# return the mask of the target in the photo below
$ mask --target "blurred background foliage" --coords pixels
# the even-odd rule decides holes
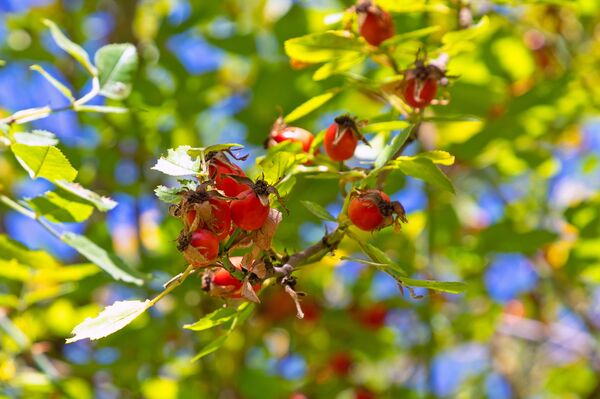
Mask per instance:
[[[330,28],[329,21],[352,3],[333,0],[231,0],[194,2],[187,0],[0,0],[0,116],[28,107],[61,104],[61,96],[28,66],[38,62],[80,94],[91,85],[79,65],[56,47],[40,20],[50,18],[91,53],[108,42],[134,42],[141,56],[133,94],[123,103],[133,111],[125,115],[60,113],[32,124],[58,134],[62,149],[79,171],[78,182],[120,202],[108,215],[95,213],[89,221],[60,227],[85,234],[154,278],[142,288],[115,282],[94,266],[80,265],[66,274],[64,265],[80,264],[83,259],[32,221],[5,208],[0,209],[0,231],[36,251],[19,262],[29,267],[29,274],[12,273],[10,261],[0,262],[0,394],[4,397],[281,399],[301,392],[309,398],[600,398],[600,359],[597,347],[600,324],[600,123],[600,3],[594,0],[557,1],[379,1],[383,7],[397,8],[394,19],[399,33],[430,26],[441,27],[422,40],[430,51],[436,51],[445,32],[457,29],[460,6],[469,6],[475,21],[487,14],[490,24],[471,41],[459,41],[460,52],[450,58],[448,73],[458,77],[449,88],[450,104],[429,109],[418,142],[408,152],[439,149],[455,154],[458,162],[445,170],[456,187],[455,196],[392,172],[385,189],[405,205],[410,222],[399,236],[387,229],[362,238],[375,242],[416,277],[468,282],[468,290],[462,295],[433,294],[417,289],[422,299],[402,295],[391,277],[340,257],[359,250],[347,241],[335,254],[299,272],[299,288],[307,293],[305,320],[296,320],[292,302],[276,288],[265,290],[262,304],[245,324],[231,333],[221,350],[196,362],[189,362],[203,346],[222,335],[224,330],[197,332],[180,329],[223,303],[202,295],[198,278],[194,277],[123,331],[98,342],[63,343],[75,325],[116,300],[150,297],[186,265],[174,247],[180,223],[165,218],[167,208],[152,195],[155,185],[170,183],[150,168],[167,147],[235,142],[246,144],[248,168],[264,152],[262,145],[280,108],[286,113],[309,98],[349,81],[339,76],[315,83],[314,67],[294,71],[283,51],[284,40]],[[342,208],[335,181],[299,179],[287,203],[290,209],[275,238],[278,249],[298,250],[322,238],[324,225],[299,204],[302,199],[317,201],[335,214]],[[318,133],[337,115],[346,111],[368,120],[380,120],[390,109],[361,90],[347,89],[314,113],[294,123]],[[40,195],[52,185],[44,180],[30,180],[8,153],[0,157],[0,189],[16,198]],[[352,72],[376,80],[391,75],[389,70],[369,60]],[[415,53],[397,54],[401,69],[410,66]],[[369,148],[359,147],[359,158],[370,160]],[[0,250],[9,251],[9,242],[2,237]]]

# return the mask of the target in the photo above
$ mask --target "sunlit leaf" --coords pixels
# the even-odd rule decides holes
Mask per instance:
[[[434,163],[432,160],[424,156],[419,156],[411,157],[401,156],[389,163],[387,167],[392,169],[399,170],[406,175],[423,180],[432,185],[450,192],[454,193],[454,189],[450,181],[446,176]]]
[[[389,121],[387,122],[381,122],[371,123],[361,128],[361,132],[366,133],[376,133],[386,131],[400,130],[405,129],[411,125],[408,121]]]
[[[58,144],[58,140],[54,134],[45,130],[34,130],[30,132],[20,132],[14,133],[13,137],[17,143],[29,146],[53,146]]]
[[[53,146],[31,146],[17,143],[10,146],[18,161],[29,174],[31,178],[37,178],[42,177],[54,182],[60,180],[73,181],[77,175],[77,171],[73,168],[68,160],[60,150]]]
[[[346,56],[350,53],[354,53],[362,51],[363,45],[357,38],[347,31],[328,31],[324,32],[311,34],[287,40],[284,45],[286,53],[291,59],[304,62],[311,63],[326,62],[339,57]]]
[[[402,131],[393,138],[390,144],[385,147],[379,154],[374,163],[374,169],[377,170],[381,168],[391,160],[400,150],[405,143],[409,136],[412,130],[412,127],[405,127]],[[396,122],[387,122],[390,123],[398,123]]]
[[[189,146],[180,146],[175,149],[169,149],[166,157],[161,157],[157,162],[153,169],[172,176],[181,176],[198,175],[200,168],[200,159],[197,158],[193,159],[187,152],[192,148]]]
[[[69,54],[79,62],[91,75],[95,76],[97,72],[95,67],[91,64],[88,53],[83,48],[66,37],[54,22],[44,18],[43,22],[49,29],[54,40],[58,46]]]
[[[220,308],[209,314],[205,316],[196,322],[192,324],[187,324],[182,327],[194,331],[201,331],[205,330],[224,324],[233,320],[237,316],[238,310],[234,308],[228,308]]]
[[[333,89],[329,91],[311,98],[296,108],[285,117],[284,120],[286,123],[290,123],[305,116],[319,108],[332,99],[341,90],[337,89]]]
[[[107,307],[95,318],[88,318],[73,329],[73,336],[65,341],[69,343],[75,342],[84,339],[96,340],[105,337],[118,331],[129,324],[150,307],[150,300],[142,301],[132,300],[134,301],[118,301]]]
[[[331,221],[336,221],[335,217],[333,216],[323,207],[321,205],[311,201],[303,200],[301,202],[303,206],[307,208],[311,213],[321,219]]]
[[[326,79],[331,76],[345,72],[364,61],[366,57],[366,55],[359,53],[351,53],[332,60],[326,63],[316,70],[313,75],[313,79],[317,81]]]
[[[48,221],[56,223],[69,223],[82,222],[88,219],[91,215],[93,211],[93,207],[86,201],[75,195],[65,191],[61,193],[49,191],[43,195],[27,200],[28,205],[35,211],[37,215],[46,218]]]
[[[226,150],[237,149],[241,149],[245,146],[235,143],[225,143],[212,145],[206,147],[198,148],[190,148],[187,153],[191,156],[201,156],[201,154],[208,154],[212,152],[216,152]]]
[[[61,238],[65,243],[73,248],[87,259],[95,264],[111,275],[114,279],[132,283],[137,285],[141,285],[145,276],[138,272],[133,270],[128,266],[119,258],[115,255],[108,252],[97,245],[84,236],[71,232],[67,232],[62,234]]]
[[[159,185],[154,191],[156,196],[162,201],[166,203],[175,204],[179,203],[181,199],[180,193],[182,189],[181,187],[167,187],[163,185]]]
[[[403,277],[399,279],[403,285],[406,285],[412,287],[421,287],[437,291],[450,293],[454,294],[458,294],[465,291],[467,287],[466,283],[460,282],[444,282],[428,280],[421,280]]]
[[[62,180],[54,181],[59,187],[68,192],[82,199],[87,201],[96,207],[99,211],[104,212],[108,211],[112,209],[117,206],[117,202],[108,197],[101,196],[93,191],[86,189],[77,183],[74,183]]]
[[[113,99],[124,99],[130,94],[132,86],[133,77],[138,65],[138,58],[135,46],[127,44],[111,44],[101,47],[96,53],[94,58],[98,72],[98,77],[100,85],[100,94]]]

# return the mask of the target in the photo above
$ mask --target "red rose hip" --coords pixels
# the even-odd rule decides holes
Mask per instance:
[[[359,34],[369,43],[374,46],[378,46],[384,41],[395,35],[395,28],[391,15],[379,7],[371,3],[371,1],[362,1],[356,8],[358,15]]]
[[[391,202],[389,196],[383,192],[378,190],[369,190],[365,191],[360,191],[353,195],[348,208],[348,215],[352,223],[361,230],[370,231],[378,230],[382,228],[397,222],[398,220],[406,223],[405,212],[403,206],[398,202]]]
[[[343,161],[351,158],[354,154],[358,141],[361,137],[354,119],[349,116],[345,115],[336,118],[333,124],[327,129],[324,139],[324,146],[327,154],[333,161]]]
[[[269,205],[264,205],[255,191],[251,189],[248,189],[238,196],[239,198],[231,202],[231,219],[235,225],[244,230],[251,231],[259,229],[264,225],[269,213]]]
[[[207,262],[215,260],[218,256],[219,250],[219,240],[216,235],[208,230],[203,229],[199,229],[193,233],[190,238],[190,245],[196,249],[206,260]]]
[[[407,80],[406,80],[403,86],[402,94],[405,101],[408,105],[414,108],[423,108],[429,105],[436,96],[438,83],[434,78],[428,78],[424,80],[420,80],[416,78],[412,78]]]

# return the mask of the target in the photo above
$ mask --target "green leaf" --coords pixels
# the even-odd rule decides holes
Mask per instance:
[[[84,339],[96,340],[112,334],[128,325],[150,307],[150,300],[142,301],[135,300],[133,301],[118,301],[107,307],[95,318],[88,318],[74,328],[72,334],[74,336],[66,340],[67,344]]]
[[[439,51],[447,54],[453,56],[465,50],[470,50],[473,46],[472,41],[483,38],[490,25],[488,16],[483,16],[479,22],[467,29],[451,31],[445,34],[442,38],[443,47]]]
[[[138,57],[136,48],[131,44],[126,43],[124,44],[111,44],[104,46],[97,51],[95,55],[95,62],[98,69],[98,77],[100,85],[100,94],[112,99],[120,100],[125,98],[130,94],[132,86],[132,81],[138,65]]]
[[[70,232],[62,233],[61,239],[68,245],[72,247],[87,259],[95,264],[111,275],[114,279],[132,283],[137,285],[141,285],[145,276],[138,272],[133,270],[128,266],[117,256],[106,251],[94,243],[84,236]]]
[[[27,200],[27,203],[36,214],[45,218],[49,221],[55,223],[69,223],[82,222],[88,219],[93,212],[93,208],[90,204],[78,197],[68,192],[64,191],[60,193],[49,191],[43,195]]]
[[[19,243],[11,239],[7,236],[3,234],[0,234],[0,259],[7,260],[14,260],[20,264],[28,265],[35,268],[39,265],[44,265],[48,267],[58,267],[60,264],[50,255],[46,252],[41,250],[31,250]]]
[[[152,169],[156,170],[171,176],[181,176],[198,175],[200,168],[200,159],[197,158],[193,159],[187,152],[192,148],[189,146],[180,146],[175,149],[169,149],[168,152],[167,157],[161,157]]]
[[[421,280],[404,277],[403,275],[398,275],[398,271],[394,271],[391,275],[404,285],[414,287],[423,287],[428,289],[456,294],[462,292],[466,289],[466,284],[462,282],[441,282],[429,280]],[[342,259],[345,260],[365,264],[370,266],[374,266],[383,271],[389,271],[390,265],[389,263],[383,263],[359,258],[342,256]],[[368,249],[373,253],[373,257],[379,257],[382,255],[373,252],[373,248],[378,249],[375,247]],[[403,270],[401,274],[404,274]]]
[[[17,143],[29,146],[53,146],[58,144],[58,140],[54,134],[45,130],[34,130],[31,132],[20,132],[14,133],[13,137]]]
[[[379,154],[374,163],[374,170],[380,169],[388,163],[402,147],[408,138],[412,130],[412,127],[407,127],[398,134],[392,139],[391,143],[382,150]],[[393,123],[392,121],[387,123]]]
[[[321,205],[311,201],[302,200],[301,202],[303,206],[307,208],[311,213],[321,219],[331,221],[336,221],[336,218],[333,216],[323,207]]]
[[[64,96],[72,102],[76,101],[71,91],[71,90],[55,78],[39,65],[31,65],[30,69],[38,72],[54,87]]]
[[[423,180],[432,185],[450,192],[454,193],[454,189],[450,181],[433,162],[432,160],[424,156],[416,156],[412,157],[402,156],[390,162],[389,166],[390,168],[399,170],[406,175]]]
[[[156,196],[162,201],[166,203],[172,204],[176,204],[180,202],[181,198],[182,197],[178,194],[182,191],[182,187],[167,187],[163,185],[159,185],[154,191]]]
[[[400,282],[404,285],[414,287],[421,287],[426,288],[432,290],[450,293],[454,294],[458,294],[465,291],[467,285],[462,282],[443,282],[428,280],[421,280],[403,277],[399,278]]]
[[[386,131],[400,130],[405,129],[411,125],[408,121],[389,121],[387,122],[381,122],[369,124],[361,128],[362,133],[376,133]]]
[[[316,70],[312,78],[316,81],[323,80],[333,75],[339,74],[347,71],[356,65],[364,61],[366,57],[366,55],[359,53],[350,53],[340,57],[332,60],[326,63]]]
[[[192,324],[187,324],[182,327],[194,331],[201,331],[209,329],[224,324],[233,320],[237,316],[238,310],[234,308],[220,308],[205,316],[196,322]]]
[[[88,54],[82,47],[68,39],[53,21],[44,18],[43,22],[50,30],[52,36],[57,45],[77,60],[92,76],[96,76],[97,72],[95,67],[91,63]]]
[[[117,202],[108,197],[101,196],[93,191],[86,189],[77,183],[70,182],[62,180],[55,181],[55,183],[62,189],[90,203],[95,206],[98,210],[102,212],[107,212],[117,206]]]
[[[191,156],[200,156],[203,154],[207,155],[212,152],[216,152],[220,151],[229,150],[235,148],[243,149],[244,147],[243,145],[235,143],[225,143],[221,144],[217,144],[206,147],[190,148],[187,153]]]
[[[285,151],[277,151],[268,154],[265,158],[261,160],[259,164],[264,174],[264,180],[273,185],[279,182],[284,176],[288,175],[294,166],[306,160],[306,155],[302,154],[297,154]],[[297,145],[299,143],[293,143]]]
[[[421,157],[426,158],[432,161],[433,163],[447,166],[454,165],[455,157],[446,151],[436,150],[433,151],[425,152],[417,154],[416,157]]]
[[[0,259],[0,278],[4,279],[24,282],[29,280],[33,274],[31,268],[21,264],[15,259],[7,260]]]
[[[394,36],[386,40],[382,43],[380,47],[384,49],[388,47],[395,46],[409,40],[411,40],[427,36],[440,30],[442,28],[438,25],[434,25],[436,26],[432,26],[408,32],[401,33]]]
[[[9,294],[0,294],[0,306],[5,307],[13,308],[17,308],[19,305],[19,300],[17,296]]]
[[[192,360],[192,363],[218,350],[226,341],[230,334],[229,331],[228,333],[218,337],[218,338],[211,340],[210,343],[200,350],[200,351]]]
[[[77,175],[77,171],[73,168],[68,160],[59,149],[53,146],[31,146],[17,143],[10,146],[18,161],[29,174],[31,178],[36,178],[40,177],[45,178],[53,182],[60,180],[73,181]]]
[[[296,108],[285,117],[284,120],[287,124],[297,120],[318,109],[333,98],[337,94],[340,92],[340,89],[335,88],[317,96],[313,97]]]
[[[339,57],[347,56],[350,54],[363,51],[363,44],[354,36],[349,31],[329,31],[311,34],[287,40],[284,44],[286,54],[292,59],[303,62],[312,63],[326,62]]]

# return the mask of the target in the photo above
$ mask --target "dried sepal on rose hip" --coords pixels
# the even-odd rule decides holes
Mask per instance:
[[[203,228],[210,230],[221,240],[225,239],[229,235],[231,228],[231,219],[228,198],[212,187],[213,183],[209,181],[199,184],[195,190],[187,190],[180,193],[181,199],[180,203],[170,207],[170,214],[183,220],[185,231],[190,232]]]
[[[345,161],[353,156],[359,140],[363,141],[367,146],[369,144],[359,131],[359,124],[355,118],[348,115],[343,115],[335,118],[333,123],[329,126],[325,134],[324,141],[325,150],[330,159],[337,161]]]
[[[358,16],[358,25],[360,35],[370,44],[377,47],[384,41],[395,35],[395,27],[392,18],[389,13],[369,0],[363,0],[358,2],[354,9]]]
[[[217,258],[219,254],[219,240],[217,236],[209,230],[200,229],[190,233],[183,230],[181,232],[177,242],[177,248],[183,255],[189,264],[197,268],[206,267],[212,264]]]
[[[266,145],[269,148],[279,143],[288,141],[300,143],[304,152],[309,153],[314,138],[313,134],[306,130],[298,127],[289,126],[284,122],[282,117],[279,117],[274,124],[269,135]]]
[[[426,63],[424,59],[420,58],[418,54],[413,68],[407,69],[404,73],[404,78],[401,85],[402,96],[405,102],[410,106],[418,109],[423,108],[429,105],[433,102],[437,95],[438,85],[444,86],[449,82],[442,65],[437,65],[433,62]]]
[[[238,160],[242,160],[246,159],[247,155],[243,157],[238,157],[230,150],[211,153],[207,158],[209,178],[214,180],[216,187],[227,196],[234,197],[246,189],[243,183],[239,183],[234,177],[246,177],[244,171],[238,166],[233,163],[226,154],[227,153],[235,159]]]
[[[390,200],[389,196],[382,191],[381,190],[358,190],[352,193],[348,209],[348,215],[351,222],[360,229],[366,231],[374,231],[392,225],[398,230],[400,227],[400,223],[407,223],[405,211],[400,202]]]
[[[256,277],[249,273],[246,274],[244,279],[240,280],[223,267],[218,267],[206,271],[202,277],[202,289],[212,296],[224,298],[230,298],[234,299],[245,298],[256,302],[258,299],[255,294],[261,289],[261,283]],[[230,257],[230,263],[238,270],[243,272],[242,263],[242,257]],[[248,285],[253,295],[248,295]]]

